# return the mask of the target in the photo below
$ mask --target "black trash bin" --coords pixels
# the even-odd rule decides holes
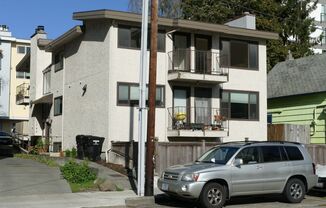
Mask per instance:
[[[90,136],[88,136],[87,149],[87,156],[89,160],[94,161],[100,160],[100,156],[102,152],[102,146],[105,139],[104,137]]]
[[[87,142],[86,136],[84,135],[78,135],[76,136],[77,152],[77,158],[83,160],[85,156],[86,158],[86,153],[85,151],[87,146],[86,142]]]
[[[95,161],[100,160],[100,156],[102,151],[102,146],[105,138],[104,137],[100,137],[87,135],[78,135],[76,136],[77,150],[77,157],[78,159],[82,159],[86,158],[92,161]]]

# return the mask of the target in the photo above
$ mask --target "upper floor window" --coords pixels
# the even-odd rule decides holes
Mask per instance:
[[[258,96],[258,92],[253,92],[227,91],[223,91],[222,96],[221,107],[224,109],[228,109],[228,115],[227,115],[230,119],[251,120],[259,120],[259,109]]]
[[[140,49],[141,47],[141,28],[137,27],[125,26],[120,26],[119,24],[118,33],[118,47],[123,48],[127,48]],[[165,32],[163,31],[158,31],[157,39],[157,43],[158,51],[161,52],[165,52]],[[148,49],[150,46],[149,42],[148,43]],[[148,41],[150,40],[150,36],[149,35],[148,40]]]
[[[28,46],[17,46],[17,53],[23,54],[31,52],[30,51],[30,47]]]
[[[63,57],[63,52],[59,52],[55,54],[54,57],[54,61],[53,59],[54,65],[54,71],[56,72],[62,69],[63,69],[64,64],[63,61],[64,57],[63,59],[64,55]]]
[[[118,83],[118,89],[117,104],[119,105],[134,106],[138,106],[139,104],[139,86],[138,84],[130,83]],[[164,102],[164,95],[165,93],[164,86],[160,85],[158,85],[156,89],[156,106],[159,107],[164,107],[165,103]],[[148,103],[148,90],[147,88],[146,97],[146,106]]]
[[[221,42],[220,46],[220,50],[221,58],[220,56],[221,66],[223,66],[232,67],[245,69],[258,70],[258,43],[256,42],[251,42],[247,41],[237,40],[222,39]]]
[[[63,97],[62,96],[54,98],[54,116],[62,115],[63,107]]]
[[[321,22],[325,22],[326,20],[326,5],[321,5],[320,21]]]
[[[28,72],[16,72],[16,78],[23,79],[30,79],[30,73]]]

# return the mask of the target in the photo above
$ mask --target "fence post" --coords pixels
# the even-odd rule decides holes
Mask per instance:
[[[203,154],[204,153],[206,148],[206,144],[205,140],[202,140],[202,147],[201,154]]]

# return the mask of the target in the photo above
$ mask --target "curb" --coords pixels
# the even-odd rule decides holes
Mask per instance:
[[[126,207],[129,208],[134,208],[147,207],[151,207],[155,206],[155,201],[154,196],[148,196],[144,197],[139,197],[127,198],[125,201]]]

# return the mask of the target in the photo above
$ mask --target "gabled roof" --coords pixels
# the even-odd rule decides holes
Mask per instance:
[[[322,92],[326,92],[326,55],[314,55],[298,59],[281,62],[276,65],[268,74],[268,87],[268,98],[273,98],[289,96]]]

